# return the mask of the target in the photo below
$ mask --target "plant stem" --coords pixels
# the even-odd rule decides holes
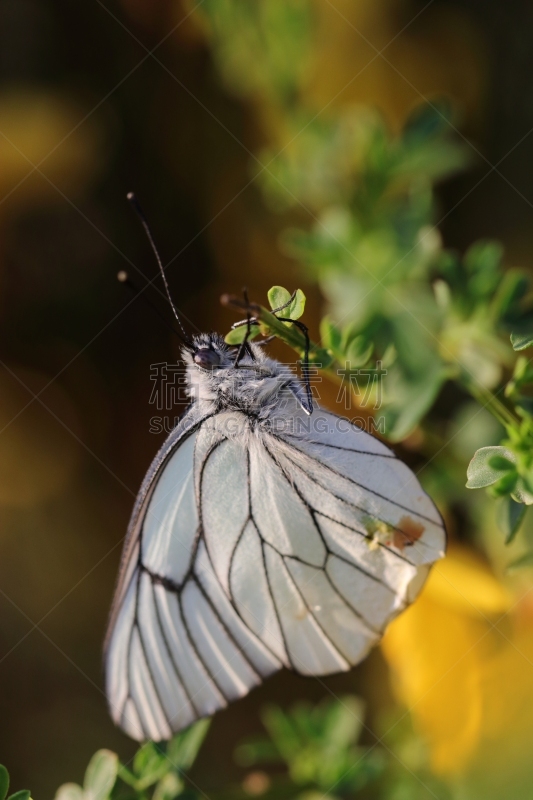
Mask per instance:
[[[258,304],[245,302],[238,297],[223,295],[221,299],[222,304],[239,310],[251,315],[259,324],[261,332],[265,337],[274,335],[294,350],[303,361],[305,356],[306,340],[302,331],[296,326],[282,322],[271,312]],[[341,364],[335,357],[333,353],[310,340],[309,345],[309,364],[321,370],[330,381],[343,386],[345,381],[349,381],[350,390],[353,391],[356,402],[360,400],[357,381],[351,379],[360,375],[358,368],[351,369],[349,363]]]
[[[296,326],[282,322],[272,313],[258,304],[252,303],[246,303],[240,299],[232,296],[224,295],[221,299],[222,304],[251,314],[259,323],[262,334],[266,336],[273,335],[280,339],[297,352],[301,359],[305,356],[305,335]],[[310,340],[309,363],[326,371],[334,379],[339,380],[334,368],[335,362],[334,356],[327,350]]]
[[[239,298],[225,295],[220,299],[223,304],[251,314],[256,318],[265,336],[274,335],[293,349],[303,358],[305,350],[305,338],[302,332],[295,326],[281,322],[276,316],[259,304],[251,303],[247,304]],[[455,378],[481,406],[485,408],[506,428],[515,428],[521,423],[517,416],[493,393],[477,381],[467,372],[461,369]],[[341,382],[350,376],[350,370],[338,363],[332,353],[311,341],[309,355],[309,362],[323,371],[329,379],[337,383]]]
[[[520,424],[520,420],[514,415],[512,411],[505,406],[499,398],[488,389],[476,381],[468,374],[461,370],[457,380],[481,406],[487,409],[506,429],[510,427],[515,428]]]

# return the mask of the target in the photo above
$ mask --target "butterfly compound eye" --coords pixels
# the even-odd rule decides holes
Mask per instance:
[[[196,365],[203,369],[211,369],[220,365],[220,354],[213,349],[209,348],[202,348],[195,351],[193,358]]]

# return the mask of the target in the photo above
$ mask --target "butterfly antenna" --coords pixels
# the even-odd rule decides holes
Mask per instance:
[[[129,191],[127,198],[139,218],[144,229],[158,264],[160,272],[164,285],[167,297],[181,332],[181,336],[185,344],[191,345],[191,339],[184,327],[179,314],[172,299],[164,268],[150,227],[146,218],[134,193]]]
[[[117,273],[117,280],[134,292],[135,296],[141,297],[144,302],[154,311],[166,327],[183,342],[183,337],[160,311],[157,307],[131,279],[126,271],[122,270]]]

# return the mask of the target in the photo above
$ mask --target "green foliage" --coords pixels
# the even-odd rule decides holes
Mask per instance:
[[[134,757],[131,770],[124,766],[120,766],[119,777],[132,788],[136,794],[142,794],[142,792],[158,783],[169,771],[172,765],[164,750],[152,742],[148,742],[139,749]]]
[[[128,800],[172,800],[183,795],[190,799],[196,795],[187,784],[184,774],[193,764],[209,727],[210,720],[201,720],[194,725],[167,743],[158,744],[148,741],[139,748],[132,761],[123,765],[116,754],[108,750],[99,750],[91,759],[85,773],[83,786],[73,783],[63,784],[56,792],[55,800]]]
[[[498,524],[505,536],[505,543],[510,544],[514,539],[524,519],[527,507],[533,504],[533,421],[523,404],[516,403],[516,412],[522,417],[522,421],[507,425],[508,438],[503,440],[502,445],[479,448],[474,455],[467,470],[467,489],[487,488],[492,496],[503,498],[497,512]],[[529,380],[529,366],[519,359],[515,371],[512,391],[507,393],[512,396],[520,397],[520,392],[525,380]]]
[[[246,336],[247,332],[247,325],[242,325],[232,329],[225,337],[226,344],[237,345],[242,343]],[[258,325],[250,325],[250,333],[247,339],[250,341],[257,337],[260,333],[260,329]]]
[[[481,446],[468,469],[468,488],[485,488],[493,497],[502,498],[496,514],[507,543],[513,542],[527,507],[533,500],[533,368],[520,352],[533,345],[533,293],[529,276],[520,269],[505,267],[502,244],[484,239],[473,243],[463,255],[444,247],[438,229],[434,197],[435,185],[468,165],[466,146],[455,136],[453,111],[446,100],[425,102],[413,110],[399,133],[392,133],[378,111],[363,107],[337,106],[326,114],[303,98],[316,32],[312,0],[269,1],[223,0],[222,4],[206,0],[200,12],[209,34],[216,64],[228,87],[246,99],[263,102],[280,125],[253,165],[268,206],[281,212],[298,211],[291,219],[310,219],[309,223],[287,228],[280,243],[310,279],[317,281],[327,302],[327,314],[320,325],[321,343],[312,344],[311,360],[336,382],[364,366],[386,366],[381,413],[387,438],[400,443],[417,430],[436,446],[424,453],[448,485],[455,484],[433,424],[434,409],[446,383],[467,392],[503,426],[505,439],[484,443],[506,449],[502,460],[493,460]],[[276,335],[303,356],[303,337],[292,325],[283,325],[262,309],[254,335]],[[273,309],[289,299],[289,292],[275,286],[268,297]],[[233,330],[227,340],[238,344],[244,334]],[[439,426],[446,422],[438,412]]]
[[[510,544],[516,535],[523,521],[526,510],[526,506],[512,498],[509,494],[501,499],[498,509],[498,524],[505,537],[505,544]]]
[[[467,488],[475,489],[482,488],[496,484],[497,486],[503,481],[507,482],[507,480],[511,475],[516,482],[517,473],[515,468],[516,464],[516,459],[513,453],[506,448],[499,446],[481,448],[476,452],[467,470]]]
[[[236,753],[236,760],[247,767],[280,761],[287,767],[287,776],[278,782],[278,790],[289,780],[293,787],[308,796],[316,792],[320,796],[331,798],[353,795],[369,784],[374,784],[383,775],[387,760],[381,748],[364,747],[357,744],[363,729],[364,707],[360,698],[349,696],[334,701],[328,698],[318,705],[307,703],[297,703],[286,713],[276,706],[270,706],[263,711],[263,722],[270,737],[242,743]]]
[[[345,697],[336,702],[327,700],[318,705],[303,703],[295,705],[288,714],[275,706],[266,709],[262,719],[282,759],[287,766],[289,774],[295,785],[312,786],[332,797],[332,793],[355,792],[378,777],[385,767],[385,760],[380,750],[373,750],[366,754],[367,748],[358,748],[357,743],[363,728],[364,711],[362,702],[358,698]]]
[[[382,800],[426,800],[432,796],[447,800],[450,796],[445,786],[424,770],[423,765],[427,763],[427,756],[420,741],[412,732],[404,730],[406,724],[386,727],[402,731],[393,741],[376,743],[372,735],[370,743],[363,744],[360,740],[368,737],[369,728],[364,721],[364,704],[358,697],[347,696],[337,699],[327,699],[316,705],[300,702],[285,711],[276,706],[266,707],[261,718],[269,736],[243,742],[237,749],[235,756],[238,763],[247,768],[267,767],[271,771],[269,798],[283,797],[330,800],[361,798],[373,798]],[[423,782],[414,774],[414,769],[423,773]],[[283,764],[286,771],[280,774],[278,763]]]
[[[296,320],[302,316],[305,308],[306,298],[302,290],[298,289],[291,295],[285,287],[275,286],[268,291],[268,299],[273,312],[279,312],[281,316]]]
[[[426,799],[426,794],[420,792],[420,782],[411,769],[403,767],[413,756],[395,753],[405,738],[386,744],[360,742],[368,728],[364,721],[364,703],[355,696],[345,696],[337,699],[328,698],[317,704],[298,702],[287,711],[273,705],[264,709],[262,719],[267,735],[245,741],[236,749],[235,760],[243,769],[267,767],[262,793],[266,800],[279,797],[331,800],[350,800],[355,797],[372,797],[381,800]],[[127,765],[120,763],[117,754],[101,749],[90,760],[82,786],[72,783],[63,784],[56,793],[56,800],[174,800],[198,800],[206,795],[187,780],[186,772],[192,767],[209,727],[209,720],[202,720],[167,743],[145,742]],[[211,788],[208,795],[214,800],[244,799],[247,795],[240,786]],[[424,775],[424,785],[432,786],[441,798],[449,798],[445,788],[430,776]],[[0,766],[0,800],[5,800],[9,781],[5,768]],[[30,792],[18,792],[7,800],[29,800]],[[413,741],[408,750],[413,753]]]
[[[310,52],[311,13],[308,0],[256,0],[252,3],[235,0],[203,0],[202,4],[190,3],[198,9],[197,14],[203,21],[209,37],[215,61],[226,86],[235,93],[242,96],[259,93],[267,101],[284,106],[291,103],[307,71]]]
[[[190,728],[174,737],[169,743],[167,749],[167,757],[171,762],[174,769],[186,771],[192,766],[209,729],[210,723],[210,719],[202,719]]]
[[[0,764],[0,800],[30,800],[31,796],[31,792],[28,790],[19,790],[8,797],[8,793],[10,782],[9,774],[6,767]]]
[[[523,276],[502,282],[502,249],[496,242],[480,242],[470,248],[462,259],[453,252],[443,250],[433,223],[432,182],[449,174],[465,162],[462,148],[449,137],[446,110],[442,107],[416,109],[398,137],[392,136],[378,116],[351,110],[322,129],[318,150],[301,141],[301,156],[309,163],[292,163],[292,153],[283,153],[275,162],[284,175],[266,186],[264,191],[281,195],[286,187],[290,197],[317,208],[316,220],[308,230],[288,230],[282,245],[317,279],[330,305],[330,317],[324,325],[323,340],[339,362],[352,360],[346,347],[347,331],[373,344],[377,359],[392,354],[389,377],[385,385],[385,414],[387,435],[394,440],[404,439],[424,418],[447,380],[468,378],[491,389],[498,380],[504,367],[512,361],[511,349],[499,338],[499,331],[532,313],[516,305],[516,293]],[[314,171],[323,160],[323,152],[332,154],[323,170],[327,191],[320,193]],[[340,130],[353,164],[340,157],[337,140]],[[292,170],[295,176],[313,176],[311,190],[291,181]],[[439,174],[429,169],[428,164],[439,164]],[[330,327],[337,321],[337,335]]]
[[[108,750],[99,750],[92,758],[86,770],[84,779],[83,786],[72,783],[67,783],[60,786],[56,793],[55,800],[108,800],[111,796],[112,791],[116,781],[119,766],[118,755]]]
[[[524,334],[516,333],[511,334],[511,342],[515,351],[523,350],[529,347],[533,344],[533,332]]]
[[[284,326],[294,329],[289,320],[298,320],[304,313],[306,298],[302,290],[298,289],[292,294],[282,286],[274,286],[269,290],[268,297],[272,313],[256,305],[250,306],[246,309],[251,312],[249,321],[250,334],[247,338],[248,341],[253,339],[260,333],[266,336],[273,334],[280,335],[280,325],[282,331]],[[234,326],[225,338],[226,343],[232,345],[238,345],[245,339],[248,327],[247,321],[242,321]],[[246,308],[246,303],[235,298],[226,298],[226,302],[230,305],[234,305],[238,308]],[[300,340],[298,335],[288,334],[287,343],[296,348]],[[303,337],[301,343],[302,353],[305,345]]]

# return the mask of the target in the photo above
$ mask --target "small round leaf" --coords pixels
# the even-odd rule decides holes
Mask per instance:
[[[305,309],[306,299],[306,295],[298,288],[288,310],[290,312],[286,315],[292,319],[297,320],[303,315]]]
[[[65,783],[57,789],[54,800],[84,800],[84,793],[82,787],[75,783]]]
[[[31,794],[30,790],[19,790],[11,795],[8,799],[9,800],[30,800],[31,796]]]
[[[510,544],[515,537],[523,521],[527,508],[524,504],[516,502],[510,495],[502,498],[498,508],[497,519],[500,530],[505,534],[505,544]]]
[[[346,351],[346,359],[349,363],[350,367],[355,368],[364,366],[368,362],[373,351],[373,344],[368,342],[363,336],[356,336],[349,344]]]
[[[9,774],[5,766],[0,765],[0,800],[4,800],[7,794],[9,786]]]
[[[268,292],[268,299],[272,310],[279,308],[289,302],[291,294],[288,290],[283,287],[279,286],[273,286]]]
[[[491,462],[495,457],[499,457],[514,464],[516,463],[516,457],[511,451],[504,447],[500,446],[488,446],[477,450],[468,466],[466,487],[472,489],[483,488],[496,483],[508,473],[508,469],[499,469],[491,466]]]
[[[103,749],[96,752],[90,761],[85,774],[84,783],[84,794],[88,800],[107,800],[115,783],[118,769],[118,756],[114,753],[108,750]]]
[[[515,351],[520,351],[525,349],[533,345],[533,332],[531,333],[522,334],[520,333],[512,333],[510,338],[512,346]]]
[[[247,325],[243,325],[233,329],[225,336],[225,342],[230,345],[237,345],[242,343],[246,335],[247,329]],[[259,326],[255,325],[250,325],[250,335],[248,338],[249,341],[256,337],[260,331]]]

